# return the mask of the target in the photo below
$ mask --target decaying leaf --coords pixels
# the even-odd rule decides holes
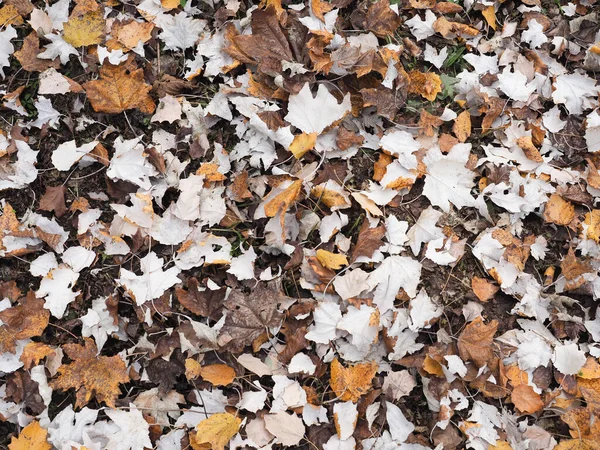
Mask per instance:
[[[374,361],[367,363],[359,363],[345,368],[336,357],[331,364],[331,373],[330,384],[332,389],[340,401],[351,401],[356,402],[365,394],[372,389],[372,381],[378,366]]]
[[[213,415],[197,424],[195,433],[190,433],[190,445],[195,450],[202,450],[207,448],[206,443],[214,450],[223,450],[230,440],[238,432],[242,419],[228,413],[219,413]]]
[[[541,399],[540,395],[535,392],[532,387],[526,384],[521,384],[514,388],[511,395],[511,399],[519,411],[529,414],[533,414],[543,408],[544,403]]]
[[[458,347],[460,355],[464,360],[473,361],[479,368],[489,363],[494,357],[493,339],[499,324],[495,319],[486,325],[483,321],[481,317],[478,317],[467,325],[459,336]]]
[[[348,262],[346,255],[336,254],[322,249],[318,249],[316,253],[317,258],[323,267],[330,268],[328,269],[338,270],[349,263]]]
[[[76,344],[65,344],[63,348],[66,354],[73,362],[62,365],[58,370],[58,376],[49,382],[52,388],[64,391],[75,388],[76,394],[76,401],[75,406],[79,408],[85,406],[92,398],[96,398],[98,402],[102,402],[111,407],[115,407],[115,402],[120,393],[119,386],[130,380],[125,363],[118,355],[110,357],[97,355],[97,346],[91,338],[84,338],[84,345]]]
[[[473,277],[471,281],[471,286],[475,294],[480,301],[486,302],[493,298],[496,293],[499,289],[499,286],[495,285],[487,280],[483,278],[477,277]]]
[[[547,222],[554,223],[558,225],[569,225],[575,217],[575,211],[574,206],[571,202],[564,200],[559,194],[554,194],[550,196],[544,210],[544,218]]]
[[[439,93],[442,91],[442,82],[439,75],[430,72],[424,73],[414,70],[408,73],[410,79],[409,92],[415,94],[420,95],[424,98],[430,101],[434,101]]]

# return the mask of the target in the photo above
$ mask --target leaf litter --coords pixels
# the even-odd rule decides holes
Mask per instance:
[[[34,1],[6,0],[0,6],[0,391],[0,444],[12,449],[226,449],[316,448],[325,450],[442,449],[506,450],[597,449],[600,438],[597,416],[600,397],[600,297],[599,106],[600,35],[597,0],[547,1],[330,0],[241,2],[237,0]]]

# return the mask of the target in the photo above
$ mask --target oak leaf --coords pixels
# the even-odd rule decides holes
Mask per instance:
[[[209,444],[212,450],[224,450],[225,446],[238,431],[241,423],[241,418],[228,413],[217,413],[202,421],[196,426],[196,433],[190,433],[190,445],[195,450],[202,450],[207,448],[205,444]]]
[[[76,344],[64,344],[63,349],[72,362],[61,366],[58,370],[58,377],[48,383],[54,389],[65,391],[72,388],[76,389],[76,408],[83,407],[94,397],[100,402],[104,402],[111,407],[115,407],[115,400],[120,395],[119,385],[128,382],[130,378],[124,361],[117,355],[110,357],[97,355],[97,346],[91,338],[84,338],[84,345]]]
[[[87,82],[83,86],[95,112],[120,113],[129,109],[138,109],[145,113],[152,113],[155,108],[154,100],[148,95],[153,86],[145,84],[143,70],[135,66],[132,59],[117,66],[107,63],[100,68],[100,79]]]
[[[472,361],[480,368],[492,360],[494,356],[494,351],[492,345],[494,336],[498,327],[498,321],[492,320],[488,325],[484,324],[481,317],[478,317],[466,326],[459,337],[458,343],[458,347],[461,358]]]
[[[331,373],[330,384],[332,389],[340,401],[351,401],[355,402],[359,400],[361,396],[367,393],[372,387],[372,381],[376,373],[378,367],[377,363],[373,361],[366,363],[360,363],[346,368],[335,358],[331,364]]]
[[[542,409],[545,403],[541,399],[540,395],[535,392],[532,387],[527,384],[520,384],[515,387],[511,395],[511,398],[516,408],[523,413],[532,414]]]
[[[36,420],[27,425],[21,432],[18,437],[13,437],[10,444],[8,446],[9,450],[49,450],[53,447],[47,442],[48,431],[40,426],[39,421]]]

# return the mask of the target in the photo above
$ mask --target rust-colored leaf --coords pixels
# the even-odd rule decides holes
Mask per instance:
[[[541,399],[540,395],[535,392],[532,387],[527,384],[521,384],[515,387],[511,395],[511,398],[516,408],[523,413],[532,414],[542,409],[545,403]]]
[[[224,364],[211,364],[213,365],[201,366],[198,372],[201,377],[215,386],[226,386],[232,383],[236,376],[235,370],[231,367]]]
[[[225,289],[210,290],[210,289],[201,290],[198,280],[192,277],[187,282],[187,290],[178,287],[175,291],[177,299],[185,308],[195,314],[216,320],[220,318],[225,296]]]
[[[494,353],[492,344],[494,336],[498,327],[498,321],[492,320],[487,326],[483,321],[481,317],[478,317],[468,324],[464,329],[459,337],[458,343],[458,347],[461,358],[465,360],[473,361],[478,367],[482,367],[493,359]]]
[[[64,198],[66,189],[64,185],[60,185],[58,186],[48,186],[43,196],[41,197],[39,209],[46,211],[53,211],[58,218],[62,217],[68,210],[65,204],[65,200]]]
[[[367,393],[372,387],[372,381],[378,368],[377,363],[373,361],[366,363],[360,363],[349,367],[345,367],[335,358],[331,364],[331,374],[330,383],[331,387],[340,401],[351,401],[355,402],[359,400],[361,396]]]
[[[574,206],[571,202],[564,200],[559,194],[552,194],[545,206],[544,213],[544,220],[550,223],[554,223],[558,225],[569,225],[575,217],[575,211]]]
[[[390,4],[388,0],[380,0],[370,5],[365,18],[365,29],[371,31],[378,36],[383,38],[394,33],[401,23],[400,17],[390,8]]]
[[[430,72],[424,73],[417,70],[414,70],[408,73],[410,80],[409,89],[409,93],[417,94],[430,101],[434,101],[439,93],[442,91],[442,82],[439,75]]]
[[[496,293],[499,289],[499,286],[495,285],[487,280],[483,278],[477,277],[473,277],[471,281],[471,286],[475,294],[480,301],[485,302],[493,298]]]
[[[374,228],[370,228],[367,221],[365,221],[362,226],[355,246],[352,252],[351,260],[352,262],[362,256],[370,258],[377,249],[381,247],[383,243],[382,240],[386,231],[385,224]]]
[[[49,322],[50,312],[43,308],[44,300],[36,298],[35,293],[30,291],[27,296],[21,299],[18,305],[11,307],[0,312],[0,320],[5,323],[0,327],[0,352],[14,352],[16,341],[22,339],[27,339],[32,337],[41,335]]]
[[[84,345],[74,344],[64,344],[63,349],[72,362],[59,367],[57,378],[48,382],[53,389],[65,391],[73,388],[76,392],[76,400],[75,407],[79,408],[84,406],[94,397],[100,402],[104,402],[107,406],[114,407],[116,400],[120,393],[119,385],[129,381],[128,371],[124,361],[117,355],[110,357],[97,355],[97,346],[91,338],[85,338]]]

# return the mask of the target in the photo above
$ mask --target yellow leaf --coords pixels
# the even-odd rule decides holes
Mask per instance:
[[[313,149],[316,143],[317,133],[302,133],[302,134],[295,136],[289,148],[289,149],[298,160],[305,154],[309,151]]]
[[[594,239],[597,243],[600,242],[600,210],[593,210],[585,215],[584,225],[587,227],[584,227],[585,237],[588,239]]]
[[[410,79],[409,93],[417,94],[430,101],[434,101],[438,93],[442,92],[441,85],[442,87],[442,82],[440,78],[437,74],[428,72],[427,73],[423,73],[417,70],[413,70],[408,74]]]
[[[495,9],[493,5],[491,5],[482,10],[482,14],[484,17],[489,26],[495,31],[497,27],[496,24]]]
[[[18,437],[13,437],[10,444],[8,446],[9,450],[48,450],[53,447],[47,442],[47,430],[41,427],[38,421],[33,421],[22,430]]]
[[[348,261],[346,256],[341,254],[337,254],[321,249],[317,249],[316,254],[317,258],[321,265],[327,268],[335,270],[339,270],[343,266],[348,265]]]
[[[291,184],[282,192],[278,194],[264,206],[264,210],[267,217],[274,217],[280,212],[286,212],[289,208],[292,202],[294,202],[299,195],[302,183],[301,180],[296,180]]]
[[[596,359],[592,357],[588,357],[584,365],[577,374],[577,377],[584,379],[595,379],[600,378],[600,365],[596,360]]]
[[[12,5],[6,5],[0,8],[0,27],[3,27],[7,25],[23,25],[23,19],[15,6],[11,4]]]
[[[377,363],[373,361],[366,363],[360,363],[347,368],[342,365],[336,357],[331,364],[331,372],[330,383],[331,387],[340,401],[351,401],[355,402],[372,388],[372,381],[378,367]]]
[[[329,208],[340,207],[349,207],[350,205],[344,196],[340,193],[333,190],[327,189],[323,186],[317,186],[311,189],[311,194],[312,196]]]
[[[148,95],[153,86],[145,84],[143,70],[136,67],[131,60],[116,66],[106,62],[100,69],[100,79],[88,82],[83,85],[92,106],[96,112],[117,113],[136,108],[145,113],[152,113],[155,108],[154,100]]]
[[[508,442],[504,441],[496,441],[495,445],[489,445],[488,450],[512,450],[512,448]]]
[[[84,46],[99,44],[103,42],[105,26],[104,14],[102,9],[89,12],[79,16],[71,16],[68,21],[64,24],[64,40],[76,48]]]
[[[214,364],[212,365],[202,366],[199,371],[199,374],[204,380],[209,382],[215,386],[225,386],[231,383],[235,378],[236,374],[234,369],[224,364]]]
[[[465,110],[456,118],[453,126],[453,132],[460,142],[465,142],[471,134],[471,121],[469,112]]]
[[[228,413],[217,413],[202,421],[196,426],[196,432],[190,435],[190,445],[195,450],[199,450],[208,448],[205,444],[209,444],[212,450],[223,450],[225,446],[238,431],[241,423],[241,419]]]
[[[190,358],[188,358],[185,362],[185,375],[188,380],[195,379],[199,377],[200,376],[200,372],[202,367],[200,363],[194,359]]]
[[[544,220],[547,222],[554,223],[560,225],[569,225],[575,216],[575,210],[573,204],[565,200],[559,194],[553,194],[551,196],[546,204],[544,212]]]
[[[161,0],[161,6],[166,9],[174,9],[179,7],[180,5],[180,0]]]
[[[424,361],[423,366],[423,370],[424,370],[429,374],[438,376],[443,378],[444,374],[441,364],[432,358],[428,355],[427,355]]]

